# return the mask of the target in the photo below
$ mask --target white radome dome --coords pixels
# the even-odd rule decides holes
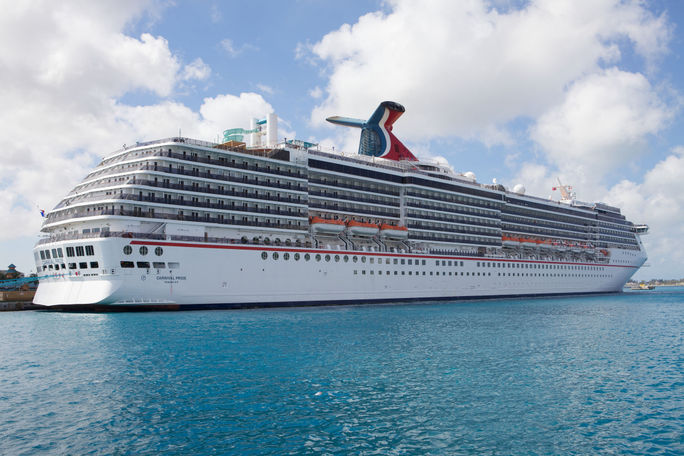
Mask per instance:
[[[524,186],[521,184],[516,184],[513,189],[513,192],[522,195],[524,195],[526,190]]]
[[[474,181],[476,180],[476,178],[475,174],[471,171],[468,171],[464,173],[463,176]]]

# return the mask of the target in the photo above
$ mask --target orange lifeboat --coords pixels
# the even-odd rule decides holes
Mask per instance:
[[[406,239],[408,236],[408,228],[404,226],[400,226],[388,224],[381,224],[380,229],[380,235],[385,238],[392,239]]]
[[[519,238],[520,244],[525,247],[537,247],[537,241],[533,239],[529,238]]]
[[[332,235],[341,233],[345,228],[345,224],[343,221],[339,220],[324,219],[320,217],[310,217],[310,224],[313,234],[325,234]]]
[[[511,246],[511,247],[520,245],[520,242],[518,238],[506,235],[502,235],[502,244],[505,246]]]
[[[370,223],[361,222],[353,220],[349,220],[346,224],[347,228],[347,232],[352,236],[362,236],[367,237],[372,236],[378,233],[379,229],[378,225]]]
[[[538,247],[548,249],[553,248],[552,242],[550,240],[546,239],[546,240],[536,240]]]

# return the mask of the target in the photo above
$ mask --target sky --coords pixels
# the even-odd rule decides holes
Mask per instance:
[[[358,132],[325,123],[330,114],[367,119],[382,100],[402,103],[407,110],[394,126],[394,132],[420,159],[447,162],[458,172],[473,171],[481,183],[523,184],[531,196],[560,198],[552,189],[558,179],[572,186],[579,200],[617,205],[632,222],[649,224],[651,233],[643,237],[649,260],[634,278],[684,278],[684,145],[683,110],[684,4],[678,1],[558,0],[357,0],[350,2],[307,0],[249,2],[206,0],[0,1],[0,252],[0,268],[12,262],[24,273],[35,269],[31,251],[42,225],[40,210],[50,210],[105,156],[127,144],[179,135],[215,142],[224,129],[249,126],[249,119],[275,112],[278,116],[280,137],[302,139],[349,152],[358,150]]]

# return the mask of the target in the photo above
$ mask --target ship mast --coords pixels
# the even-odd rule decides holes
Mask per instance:
[[[571,192],[573,186],[563,185],[560,179],[561,178],[557,178],[558,182],[558,187],[553,187],[552,190],[554,191],[558,189],[561,194],[561,200],[570,201],[574,200],[576,196],[575,192]]]

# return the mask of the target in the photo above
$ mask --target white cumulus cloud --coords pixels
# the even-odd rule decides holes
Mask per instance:
[[[666,127],[677,109],[666,105],[643,75],[621,71],[615,68],[607,70],[592,74],[573,83],[562,102],[541,116],[531,131],[531,137],[542,146],[550,161],[564,172],[570,172],[585,179],[600,179],[608,171],[637,157],[647,150],[647,136],[656,134]]]
[[[419,2],[408,0],[394,0],[387,3],[388,11],[365,14],[353,25],[346,24],[325,36],[310,47],[312,53],[326,66],[328,73],[325,98],[312,112],[311,121],[316,124],[329,115],[365,116],[383,98],[403,103],[409,112],[402,121],[402,138],[419,139],[453,135],[480,138],[490,143],[507,142],[506,123],[520,117],[536,117],[558,103],[568,85],[586,75],[600,70],[602,64],[620,59],[622,42],[631,43],[638,54],[650,59],[662,55],[671,36],[665,17],[656,17],[638,1],[598,0],[533,0],[518,8],[512,7],[501,12],[483,0],[462,1],[438,0]],[[298,49],[300,55],[307,47],[302,45]]]
[[[199,57],[185,65],[182,58],[171,51],[166,38],[145,33],[135,38],[124,33],[128,25],[145,16],[156,17],[159,13],[157,2],[113,1],[82,2],[65,0],[58,2],[41,1],[4,3],[0,20],[0,132],[2,138],[3,162],[0,171],[0,239],[4,241],[39,232],[40,222],[39,209],[49,210],[105,155],[127,143],[177,135],[180,128],[183,134],[214,141],[224,129],[236,126],[248,126],[249,117],[261,117],[273,109],[259,94],[222,95],[206,98],[197,112],[171,98],[186,81],[211,78],[211,68]],[[158,99],[151,104],[134,106],[121,101],[122,96],[132,91],[145,92]]]

